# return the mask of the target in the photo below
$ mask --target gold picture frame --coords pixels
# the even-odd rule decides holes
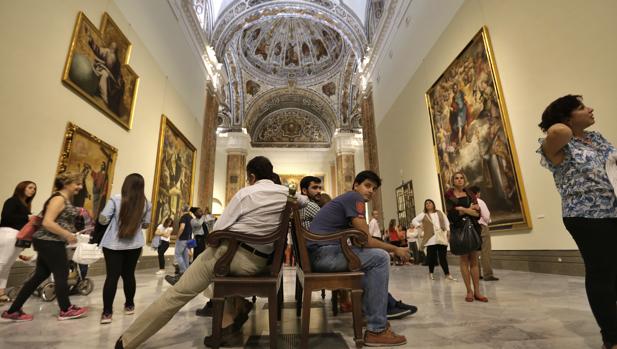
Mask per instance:
[[[69,121],[66,129],[61,152],[56,172],[58,174],[68,171],[82,174],[83,189],[73,197],[72,204],[86,209],[92,218],[96,219],[110,196],[118,150],[114,147]]]
[[[177,223],[182,213],[182,206],[192,204],[196,164],[196,148],[165,115],[161,115],[160,127],[155,172],[152,195],[152,222],[148,236],[148,242],[152,239],[155,230],[166,218],[171,217]]]
[[[468,185],[476,185],[480,187],[483,199],[491,211],[491,227],[501,229],[530,229],[532,224],[509,120],[487,28],[483,26],[429,89],[425,96],[430,117],[433,140],[433,146],[438,172],[439,183],[443,202],[446,189],[450,187],[450,178],[456,171],[463,171],[468,179]]]
[[[99,31],[81,10],[78,14],[64,68],[62,78],[63,84],[72,90],[121,126],[127,130],[132,128],[134,111],[139,81],[139,77],[128,64],[130,57],[132,45],[117,25],[106,12],[103,15]]]

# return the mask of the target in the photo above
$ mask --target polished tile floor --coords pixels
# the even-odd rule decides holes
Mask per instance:
[[[437,280],[428,280],[426,267],[417,266],[396,266],[391,269],[390,290],[394,296],[419,307],[419,311],[415,316],[391,322],[394,330],[407,336],[409,348],[447,348],[474,349],[497,348],[503,349],[542,348],[601,349],[599,332],[586,301],[583,278],[500,270],[496,274],[501,281],[481,283],[484,292],[490,299],[489,303],[466,303],[464,286],[461,280],[455,282],[443,280],[441,273],[436,273]],[[112,348],[116,339],[135,317],[122,314],[123,295],[120,287],[116,300],[116,314],[111,325],[99,325],[99,318],[102,307],[101,290],[103,276],[94,277],[95,289],[89,296],[72,296],[72,303],[90,307],[90,316],[84,319],[60,322],[56,320],[57,303],[47,303],[36,297],[31,297],[24,309],[35,316],[34,321],[23,323],[0,323],[0,348]],[[194,311],[205,303],[206,299],[200,295],[180,311],[171,322],[141,347],[146,348],[202,348],[203,335],[210,333],[211,319],[195,317]],[[311,313],[311,333],[333,332],[342,334],[350,348],[355,347],[352,340],[351,315],[346,313],[332,318],[328,293],[326,302],[321,303],[319,292],[314,292],[313,298],[315,305]],[[162,278],[155,276],[153,271],[138,271],[136,306],[137,313],[148,305],[168,286]],[[252,335],[268,335],[267,312],[264,308],[265,300],[259,299],[250,319],[243,328],[245,341]],[[298,333],[299,321],[293,308],[285,308],[280,328],[282,334]],[[285,302],[293,301],[294,283],[294,269],[285,268]]]

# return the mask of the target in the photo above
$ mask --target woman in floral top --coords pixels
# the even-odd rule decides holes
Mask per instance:
[[[541,156],[541,164],[552,172],[556,186],[562,198],[562,212],[564,225],[575,241],[584,260],[586,271],[586,291],[592,311],[600,328],[605,349],[617,349],[617,285],[617,254],[615,250],[617,243],[617,198],[606,173],[606,160],[615,149],[599,132],[585,130],[595,123],[592,108],[584,105],[581,96],[567,95],[552,102],[542,114],[542,120],[539,126],[546,134],[546,138],[540,140],[541,146],[538,152]]]

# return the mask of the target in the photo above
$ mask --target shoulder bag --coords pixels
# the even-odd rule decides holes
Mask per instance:
[[[481,248],[481,240],[480,235],[477,231],[472,221],[469,217],[462,217],[463,225],[451,230],[450,245],[450,249],[453,255],[465,255],[478,250]]]

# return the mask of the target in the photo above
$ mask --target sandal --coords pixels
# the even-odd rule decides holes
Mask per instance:
[[[474,299],[479,301],[482,302],[488,302],[488,298],[484,296],[478,296],[474,295]]]
[[[465,298],[465,301],[468,302],[473,302],[474,298],[474,296],[469,296],[468,294]]]

